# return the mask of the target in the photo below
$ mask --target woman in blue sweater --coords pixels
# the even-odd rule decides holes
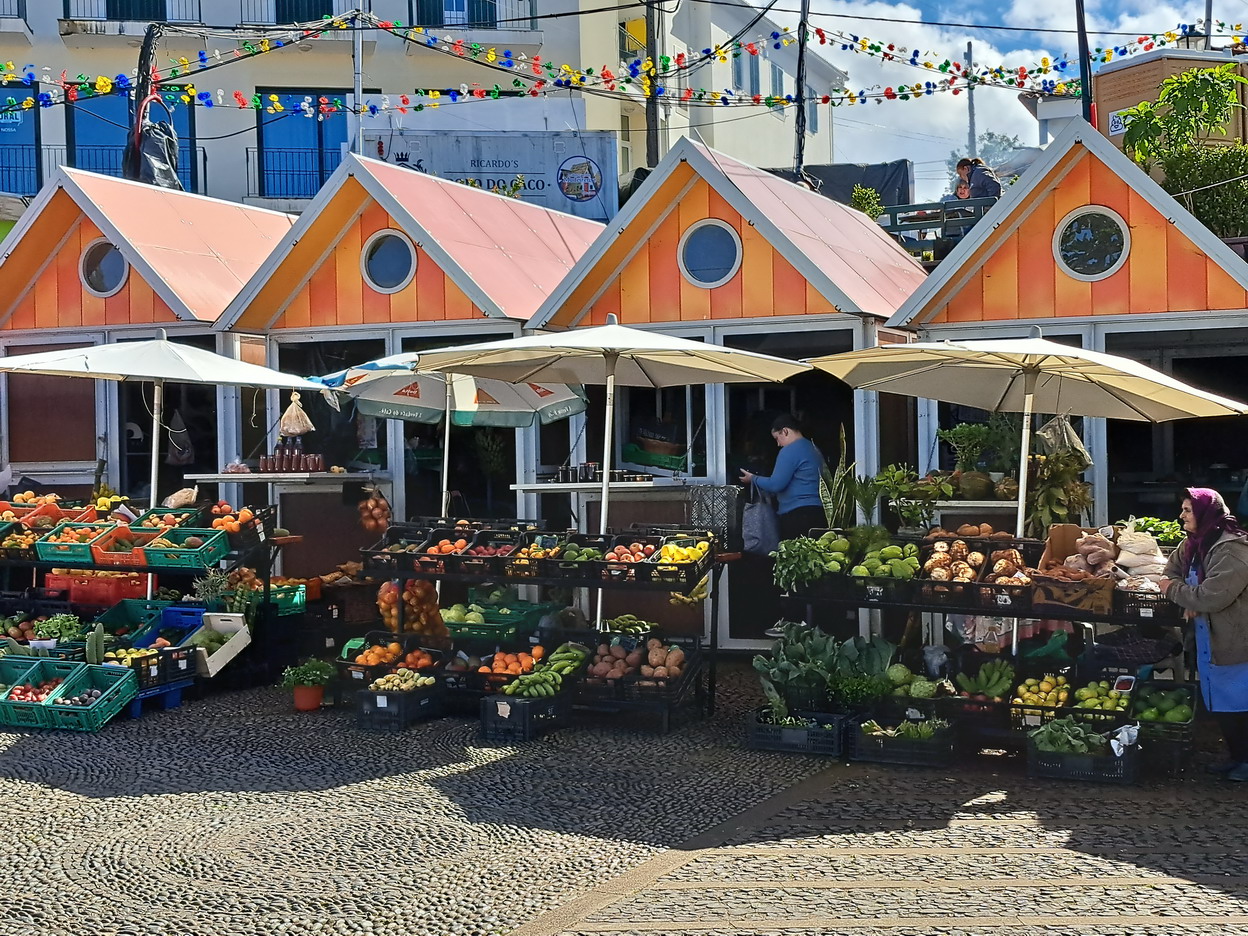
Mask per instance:
[[[819,491],[819,484],[823,459],[815,445],[804,436],[796,419],[786,415],[777,418],[772,424],[771,433],[780,449],[771,476],[758,475],[745,470],[741,471],[740,480],[776,497],[780,538],[790,539],[805,535],[809,529],[826,527],[826,520]]]

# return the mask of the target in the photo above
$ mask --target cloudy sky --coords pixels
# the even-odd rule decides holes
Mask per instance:
[[[1077,41],[1073,33],[1042,32],[1037,30],[1074,30],[1074,0],[1047,3],[1034,0],[1011,0],[1007,6],[975,0],[958,4],[936,0],[895,4],[846,0],[812,0],[812,25],[840,30],[898,46],[932,52],[937,61],[947,57],[963,60],[968,39],[974,42],[974,58],[979,65],[1032,66],[1043,56],[1076,58]],[[952,148],[965,148],[967,136],[967,96],[944,94],[909,102],[893,101],[834,109],[836,161],[869,162],[908,158],[915,162],[919,198],[935,197],[947,190],[944,162]],[[1198,1],[1187,5],[1141,0],[1086,0],[1092,48],[1128,41],[1112,32],[1159,33],[1203,17],[1204,5]],[[980,87],[975,95],[977,129],[1017,135],[1025,145],[1038,143],[1037,125],[1011,90]],[[890,86],[927,79],[922,71],[854,53],[822,50],[823,54],[849,73],[852,89]],[[1248,18],[1248,0],[1224,0],[1214,6],[1214,18],[1238,23]],[[1026,31],[935,26],[933,22],[1019,27]],[[870,21],[842,18],[849,14],[923,23]],[[797,0],[781,0],[777,7],[797,7]]]

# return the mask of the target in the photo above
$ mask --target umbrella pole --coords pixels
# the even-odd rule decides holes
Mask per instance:
[[[605,355],[606,373],[606,391],[604,448],[601,468],[602,478],[599,533],[605,535],[608,529],[610,470],[613,454],[614,413],[615,407],[615,372],[619,353],[609,353]],[[602,620],[603,591],[599,589],[597,595],[597,609],[596,622],[600,624]]]
[[[449,486],[449,459],[451,436],[452,395],[452,375],[444,374],[445,384],[445,397],[444,430],[442,471],[441,517],[449,518],[450,497]]]
[[[155,381],[153,385],[154,390],[153,409],[153,422],[151,438],[152,450],[150,468],[150,507],[154,508],[158,505],[157,494],[159,463],[159,440],[163,402],[164,381]],[[146,597],[150,600],[153,594],[154,576],[150,574],[147,576]]]
[[[1034,401],[1034,394],[1037,377],[1036,371],[1027,371],[1024,375],[1024,395],[1023,418],[1020,447],[1019,488],[1016,521],[1016,536],[1021,539],[1025,534],[1027,491],[1031,431]],[[1018,655],[1018,634],[1019,618],[1012,618],[1012,638],[1011,649],[1014,656]]]

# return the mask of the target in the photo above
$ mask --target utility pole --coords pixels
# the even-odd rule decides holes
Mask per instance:
[[[351,150],[358,155],[363,155],[363,137],[362,133],[363,119],[362,111],[363,41],[362,22],[359,9],[352,17],[353,97],[354,128]]]
[[[802,0],[798,31],[798,45],[796,75],[796,92],[795,96],[797,109],[795,124],[796,137],[794,154],[796,181],[801,183],[804,172],[804,149],[807,124],[806,101],[806,68],[808,17],[810,4],[809,0]]]
[[[647,75],[647,90],[645,104],[646,142],[646,163],[649,168],[654,168],[660,160],[659,145],[659,108],[657,90],[657,66],[659,58],[658,33],[658,17],[657,0],[645,0],[645,37],[647,58],[651,65]]]
[[[974,159],[977,155],[977,140],[974,98],[973,63],[973,43],[968,40],[966,48],[966,62],[968,113],[968,157]]]
[[[1092,79],[1090,65],[1090,53],[1084,6],[1084,0],[1075,0],[1076,23],[1077,27],[1081,90],[1082,118],[1089,123],[1093,123]]]
[[[1206,44],[1206,50],[1212,50],[1213,3],[1213,0],[1206,0],[1205,7],[1205,22]]]

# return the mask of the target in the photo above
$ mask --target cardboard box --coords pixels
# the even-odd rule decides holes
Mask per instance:
[[[243,614],[215,613],[204,614],[204,628],[214,630],[220,633],[232,635],[227,642],[209,656],[205,648],[197,648],[196,670],[198,675],[209,678],[213,677],[251,643],[251,636]]]
[[[1034,588],[1032,614],[1042,615],[1046,611],[1080,611],[1098,615],[1112,614],[1114,581],[1110,579],[1093,579],[1081,582],[1069,582],[1038,576],[1033,579]],[[1051,562],[1059,564],[1076,552],[1075,542],[1086,533],[1104,532],[1099,528],[1087,528],[1072,524],[1054,524],[1050,530],[1038,569],[1043,569]],[[1117,529],[1112,529],[1110,539],[1116,541]]]

